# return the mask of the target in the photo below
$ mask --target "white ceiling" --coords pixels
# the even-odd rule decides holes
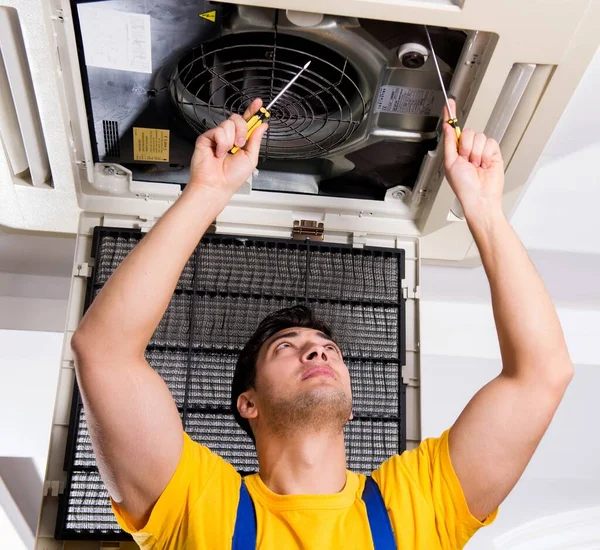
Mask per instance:
[[[600,254],[584,254],[568,252],[559,252],[548,250],[528,250],[529,255],[541,276],[555,304],[569,308],[600,310]],[[488,281],[482,268],[466,269],[451,267],[430,266],[424,265],[421,274],[421,295],[424,300],[435,301],[469,302],[473,303],[488,302],[490,298]]]

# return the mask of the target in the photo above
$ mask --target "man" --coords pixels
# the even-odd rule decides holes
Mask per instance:
[[[119,523],[144,548],[162,549],[231,548],[235,530],[237,541],[263,549],[373,548],[375,539],[386,530],[373,525],[366,499],[366,477],[346,470],[343,426],[351,417],[350,379],[342,354],[326,327],[305,308],[292,308],[266,318],[240,356],[231,393],[235,417],[255,440],[261,470],[243,482],[233,467],[185,435],[176,407],[162,378],[146,363],[143,352],[167,306],[184,265],[209,225],[256,166],[264,124],[246,141],[246,120],[263,104],[257,98],[242,117],[236,115],[198,138],[192,160],[190,181],[180,198],[123,262],[90,307],[72,341],[79,384],[100,473],[110,493]],[[376,493],[382,495],[393,546],[402,549],[460,549],[479,528],[493,521],[497,508],[518,481],[547,428],[574,372],[559,322],[544,286],[502,211],[503,163],[497,143],[465,129],[457,147],[453,130],[444,123],[445,169],[449,183],[460,201],[488,276],[503,364],[502,373],[476,394],[452,427],[439,438],[426,440],[416,449],[391,458],[372,474]],[[236,532],[244,502],[256,531],[256,543]],[[243,147],[236,155],[227,154],[233,144]]]

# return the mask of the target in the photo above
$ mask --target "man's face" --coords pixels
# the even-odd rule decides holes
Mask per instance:
[[[352,403],[350,377],[340,349],[335,342],[317,330],[304,328],[290,328],[278,332],[263,345],[258,356],[255,388],[252,392],[252,398],[258,414],[253,421],[255,425],[254,430],[266,427],[275,432],[285,432],[290,429],[297,429],[302,426],[317,429],[329,426],[340,429],[351,417]]]

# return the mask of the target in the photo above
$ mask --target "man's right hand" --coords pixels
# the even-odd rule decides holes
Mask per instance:
[[[257,164],[261,140],[268,127],[266,123],[261,124],[246,142],[247,128],[246,121],[259,111],[263,101],[258,97],[249,106],[243,116],[235,114],[218,126],[199,136],[196,142],[195,149],[191,162],[191,168],[189,186],[193,188],[205,188],[222,196],[227,200],[238,190],[249,177]],[[235,145],[242,148],[236,153],[230,155],[229,150]]]
[[[246,143],[246,122],[240,115],[234,116],[198,138],[191,164],[191,178],[186,190],[119,266],[94,300],[71,341],[79,387],[82,394],[90,435],[100,473],[109,492],[131,525],[140,528],[147,522],[155,503],[164,490],[176,469],[182,454],[184,440],[182,421],[166,383],[145,359],[144,351],[166,310],[183,269],[206,229],[216,218],[231,196],[249,177],[257,163],[261,139],[267,127],[262,123]],[[248,118],[259,110],[262,103],[259,98],[252,103],[244,115]],[[235,154],[228,153],[235,143],[245,146]]]

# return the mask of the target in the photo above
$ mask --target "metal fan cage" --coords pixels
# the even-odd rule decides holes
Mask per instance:
[[[268,132],[261,148],[262,159],[302,159],[326,156],[346,142],[358,128],[365,115],[365,104],[359,74],[348,59],[319,42],[294,35],[275,32],[242,32],[227,34],[190,50],[177,63],[170,81],[170,95],[180,114],[192,129],[199,134],[218,125],[233,113],[243,113],[254,97],[262,97],[265,107],[305,64],[310,59],[310,66],[272,108]]]
[[[231,463],[242,473],[255,472],[258,467],[255,449],[250,439],[236,423],[229,409],[231,384],[238,353],[263,317],[273,311],[298,303],[309,304],[318,316],[329,324],[343,352],[352,382],[354,419],[346,425],[345,438],[349,469],[368,474],[390,456],[405,449],[405,389],[399,370],[405,362],[405,314],[402,286],[404,275],[404,250],[355,248],[345,245],[210,235],[204,237],[185,266],[169,305],[146,350],[146,360],[164,379],[180,412],[184,428],[191,438],[205,445]],[[56,530],[57,539],[128,540],[128,536],[120,530],[111,512],[108,494],[99,475],[79,392],[75,386],[65,461],[67,484],[60,501]],[[114,271],[144,235],[138,230],[96,228],[92,250],[95,261],[94,274],[89,280],[86,302],[88,306]]]

